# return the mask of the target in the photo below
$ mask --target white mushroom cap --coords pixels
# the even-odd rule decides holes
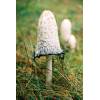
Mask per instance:
[[[76,39],[74,35],[71,35],[68,41],[69,45],[71,49],[76,49],[77,47],[77,43]]]
[[[68,19],[64,19],[61,24],[60,29],[61,34],[60,35],[62,40],[66,41],[67,42],[71,34],[71,30],[72,26],[71,21]]]
[[[45,55],[47,55],[52,54],[50,55],[59,54],[63,52],[63,51],[60,46],[58,35],[58,30],[55,18],[52,12],[48,10],[44,10],[39,19],[38,27],[37,36],[37,43],[35,53],[35,57],[38,56]]]

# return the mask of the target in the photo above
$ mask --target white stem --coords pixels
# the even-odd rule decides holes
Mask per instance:
[[[52,83],[52,55],[48,55],[47,58],[47,62],[46,75],[46,85],[50,86]]]

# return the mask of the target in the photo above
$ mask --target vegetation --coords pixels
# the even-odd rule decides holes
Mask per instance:
[[[83,51],[83,45],[82,41],[83,37],[82,22],[82,0],[17,0],[16,3],[16,10],[17,16],[16,14],[17,19],[16,28],[16,96],[17,100],[82,100],[83,98],[82,93],[83,95],[83,61],[82,55]],[[36,37],[38,20],[41,13],[44,9],[48,9],[52,11],[55,15],[57,22],[59,28],[60,26],[61,21],[65,18],[69,18],[72,22],[73,26],[72,32],[76,37],[78,42],[79,48],[79,50],[73,53],[69,51],[70,52],[65,52],[65,55],[64,60],[60,59],[58,56],[54,56],[53,59],[53,81],[52,88],[46,88],[45,83],[45,78],[46,72],[45,74],[46,64],[46,57],[42,57],[38,58],[37,57],[35,61],[32,61],[32,53],[34,50],[36,42]]]

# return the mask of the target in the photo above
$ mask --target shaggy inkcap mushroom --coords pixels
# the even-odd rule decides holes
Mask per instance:
[[[73,49],[77,48],[77,43],[76,39],[74,35],[71,35],[68,42],[70,46],[71,49]]]
[[[52,12],[48,10],[47,10],[43,11],[43,12],[40,17],[38,25],[37,38],[37,43],[35,53],[35,57],[45,55],[52,55],[59,54],[63,53],[63,51],[60,47],[60,45],[58,35],[58,30],[55,18]]]
[[[61,24],[60,31],[61,31],[60,36],[61,34],[61,38],[63,42],[65,49],[66,47],[66,43],[67,45],[67,46],[70,45],[69,46],[73,52],[76,48],[77,50],[77,41],[75,37],[72,33],[71,30],[72,32],[72,25],[70,20],[68,19],[64,19]],[[67,44],[67,43],[68,43],[68,44]]]
[[[55,18],[52,12],[48,10],[44,10],[39,19],[38,27],[37,36],[37,43],[35,52],[34,57],[45,56],[47,57],[47,62],[46,77],[46,83],[47,85],[51,85],[52,81],[52,55],[63,54],[63,51],[60,46],[58,34],[58,30]]]
[[[68,19],[64,19],[61,24],[60,29],[61,35],[61,39],[67,42],[71,34],[71,30],[72,26],[71,21]]]

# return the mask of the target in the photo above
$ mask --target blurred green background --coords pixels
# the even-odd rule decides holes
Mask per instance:
[[[17,100],[54,100],[49,98],[51,98],[58,95],[58,99],[55,100],[82,100],[83,98],[83,21],[83,0],[16,0],[16,96]],[[62,20],[65,18],[69,18],[71,20],[72,24],[72,32],[76,37],[78,42],[79,48],[79,50],[74,53],[69,52],[65,53],[65,57],[63,67],[64,65],[64,69],[63,76],[60,71],[62,66],[61,62],[62,62],[58,57],[54,56],[53,69],[53,84],[52,89],[46,89],[45,84],[45,76],[46,58],[42,57],[38,59],[36,59],[37,63],[33,63],[31,58],[36,42],[36,37],[38,21],[41,12],[46,9],[47,9],[51,10],[54,14],[59,28]]]

